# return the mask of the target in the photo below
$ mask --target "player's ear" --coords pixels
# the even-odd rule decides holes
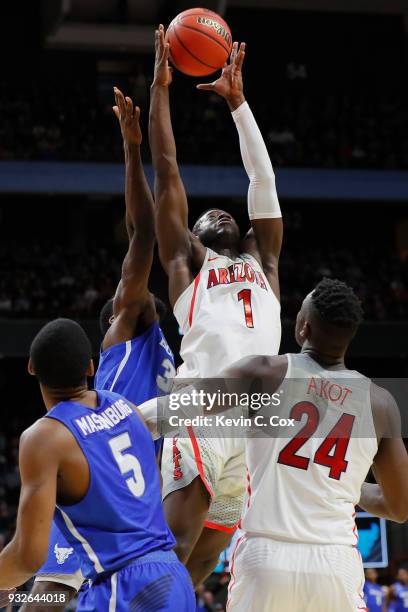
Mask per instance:
[[[304,322],[299,332],[299,335],[301,339],[303,342],[310,337],[311,330],[310,325],[307,321],[304,321]]]
[[[95,369],[93,360],[91,359],[88,365],[87,371],[86,372],[86,376],[89,377],[93,377],[95,373]]]
[[[28,372],[31,376],[35,376],[35,372],[34,371],[32,362],[31,357],[28,362],[27,369]]]

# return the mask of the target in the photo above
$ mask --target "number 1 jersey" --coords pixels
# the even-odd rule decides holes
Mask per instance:
[[[253,256],[245,253],[233,260],[208,248],[202,267],[195,279],[180,296],[174,306],[174,313],[183,334],[180,352],[183,363],[178,372],[178,378],[202,377],[216,377],[221,371],[240,359],[255,354],[278,355],[281,337],[280,304],[272,290],[261,266]]]
[[[259,410],[245,441],[248,476],[248,491],[241,524],[244,531],[251,534],[270,537],[277,540],[321,544],[357,545],[358,536],[355,520],[355,506],[360,498],[361,487],[377,452],[377,443],[372,414],[370,394],[371,381],[356,371],[346,370],[326,370],[306,354],[287,354],[288,364],[287,374],[279,390],[280,404]]]

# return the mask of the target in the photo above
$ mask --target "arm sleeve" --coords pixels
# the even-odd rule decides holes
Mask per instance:
[[[276,189],[275,176],[266,146],[259,128],[248,103],[244,102],[232,114],[239,136],[241,153],[244,166],[250,181],[248,193],[248,211],[250,219],[265,219],[278,218],[282,216]]]

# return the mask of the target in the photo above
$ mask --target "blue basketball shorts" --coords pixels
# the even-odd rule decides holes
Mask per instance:
[[[155,551],[131,562],[123,568],[103,578],[96,579],[86,591],[81,593],[76,612],[195,612],[196,604],[194,592],[191,580],[186,568],[182,565],[173,551]]]

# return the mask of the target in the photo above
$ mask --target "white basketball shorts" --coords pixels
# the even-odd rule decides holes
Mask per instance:
[[[209,513],[205,525],[206,527],[232,533],[236,528],[240,520],[245,490],[247,486],[245,456],[245,444],[242,438],[227,438],[223,437],[209,438],[198,435],[191,426],[182,432],[184,437],[165,438],[162,457],[163,499],[173,492],[189,485],[196,477],[200,477],[210,497]]]
[[[360,552],[352,546],[303,544],[277,541],[266,537],[244,535],[237,543],[231,562],[231,578],[227,612],[363,612],[367,610],[363,597],[364,575]]]

